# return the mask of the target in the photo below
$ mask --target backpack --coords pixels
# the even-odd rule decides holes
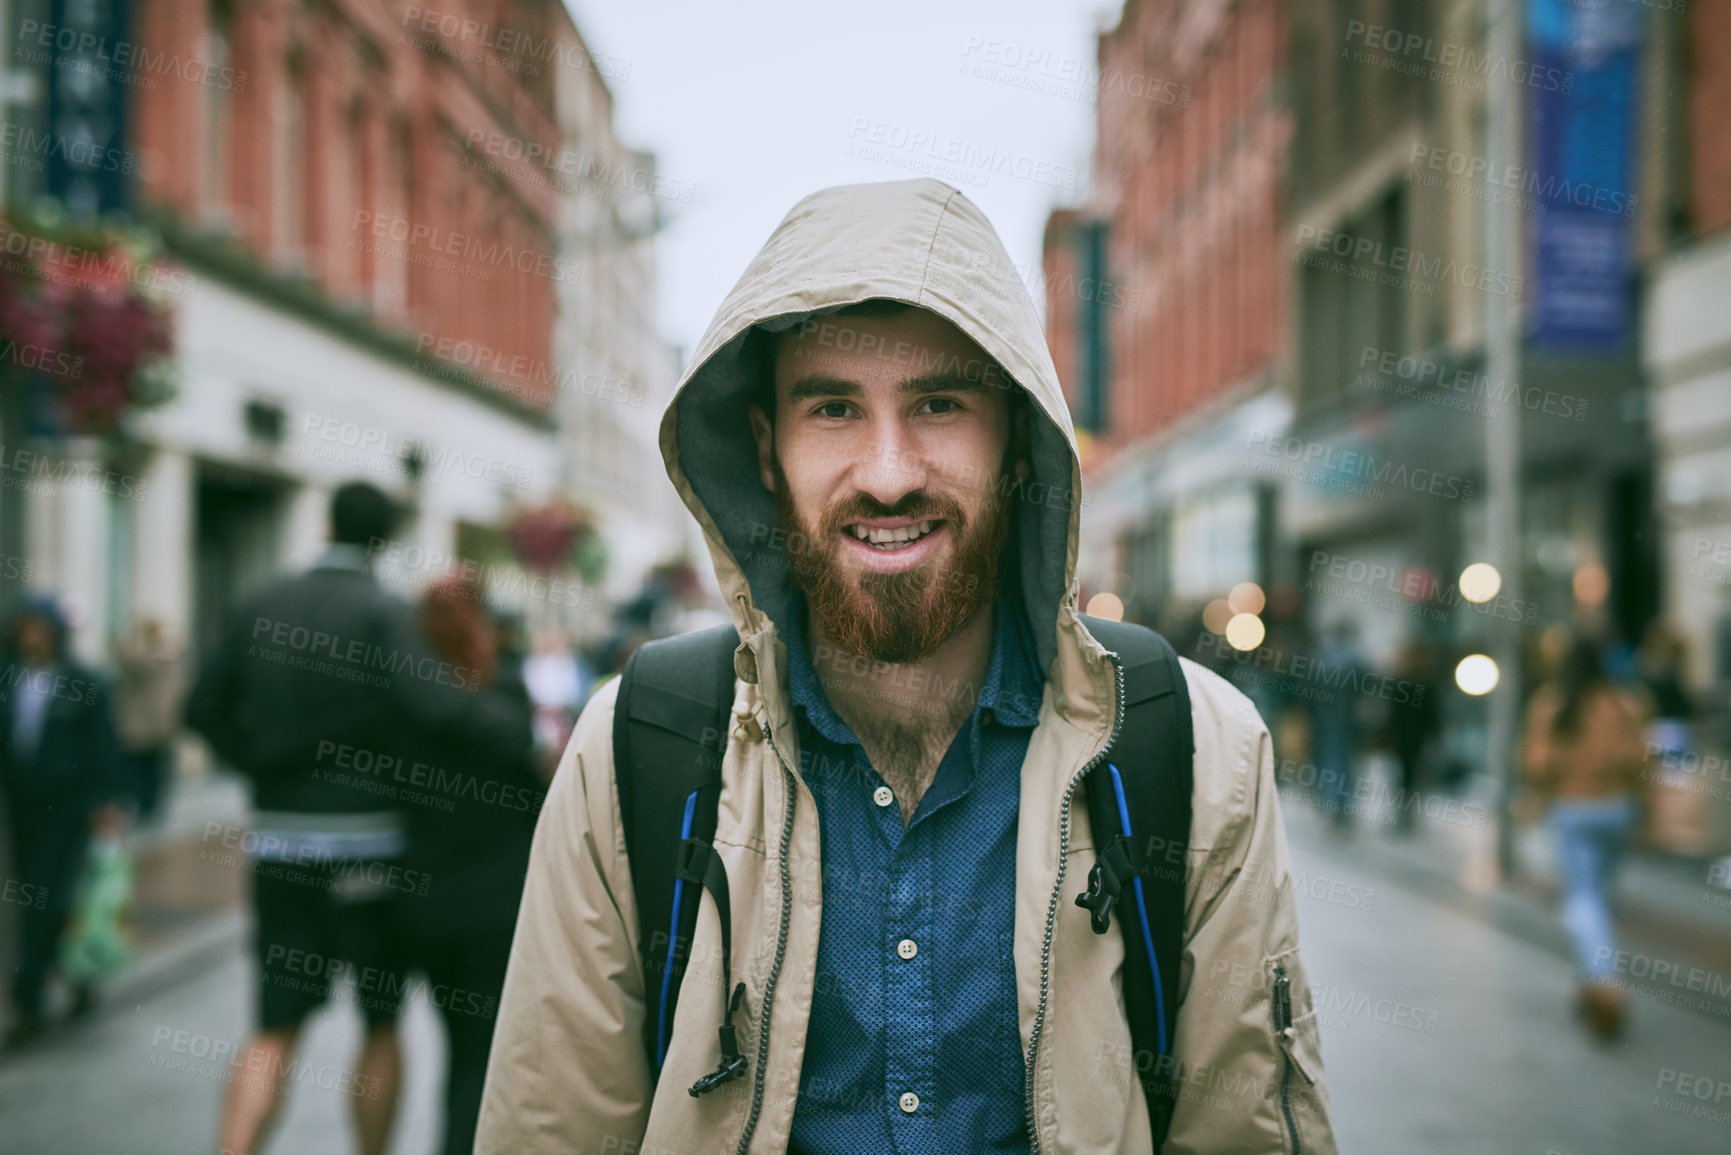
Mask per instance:
[[[621,676],[613,723],[614,768],[632,882],[637,900],[646,1003],[644,1041],[655,1077],[661,1071],[700,904],[702,890],[708,890],[720,916],[724,1000],[719,1066],[689,1089],[694,1097],[747,1074],[748,1060],[739,1054],[732,1021],[745,989],[731,983],[731,916],[726,874],[712,845],[735,687],[736,630],[728,625],[644,644],[629,659]],[[1162,636],[1140,626],[1081,615],[1091,634],[1117,656],[1124,720],[1104,754],[1093,762],[1083,782],[1097,856],[1077,905],[1089,910],[1094,933],[1107,934],[1115,908],[1126,951],[1122,982],[1137,1075],[1146,1097],[1157,1152],[1164,1140],[1177,1099],[1170,1045],[1183,944],[1186,850],[1190,826],[1194,747],[1188,690],[1176,653]]]

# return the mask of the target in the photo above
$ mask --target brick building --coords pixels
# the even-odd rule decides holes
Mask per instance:
[[[1118,25],[1098,38],[1099,82],[1093,200],[1081,210],[1056,212],[1048,222],[1044,253],[1049,339],[1079,427],[1088,434],[1089,514],[1082,571],[1085,586],[1120,591],[1145,619],[1159,618],[1176,602],[1212,598],[1239,581],[1261,578],[1265,500],[1218,452],[1195,452],[1249,420],[1278,420],[1288,332],[1281,222],[1281,182],[1291,124],[1280,91],[1287,15],[1284,0],[1199,3],[1188,0],[1126,0]]]
[[[1300,595],[1319,550],[1447,588],[1482,542],[1486,397],[1521,398],[1523,587],[1546,622],[1589,618],[1628,637],[1638,635],[1661,599],[1653,519],[1653,449],[1636,332],[1642,310],[1632,286],[1676,241],[1686,198],[1700,222],[1725,212],[1723,140],[1685,144],[1678,69],[1693,55],[1697,105],[1724,89],[1703,43],[1723,16],[1625,5],[1594,25],[1583,6],[1535,1],[1518,5],[1520,59],[1491,61],[1481,3],[1433,6],[1406,0],[1163,0],[1127,0],[1117,27],[1101,36],[1094,199],[1051,218],[1047,231],[1048,325],[1078,426],[1090,432],[1081,578],[1088,587],[1118,591],[1149,620],[1171,620],[1250,578],[1317,630],[1340,616],[1355,618],[1371,658],[1390,663],[1404,642],[1427,630],[1444,646],[1473,644],[1483,620]],[[1546,333],[1545,313],[1587,298],[1545,283],[1574,226],[1550,156],[1565,132],[1605,134],[1591,155],[1611,158],[1598,195],[1627,209],[1584,224],[1617,259],[1591,290],[1614,305],[1604,328],[1563,342]],[[1518,165],[1487,173],[1487,80],[1517,77]],[[1483,207],[1517,195],[1523,208],[1509,284],[1488,282]],[[1483,329],[1488,309],[1514,310],[1524,332],[1518,381],[1487,381]],[[1584,21],[1600,36],[1617,29],[1625,64],[1614,79],[1585,48],[1552,48],[1560,29]],[[1612,130],[1556,68],[1533,63],[1544,53],[1580,52],[1581,77],[1618,117]],[[1114,286],[1103,302],[1063,292],[1092,272]]]
[[[104,21],[99,75],[123,89],[123,144],[131,176],[120,210],[157,228],[179,278],[164,299],[175,315],[178,394],[170,404],[135,415],[118,438],[51,440],[42,449],[131,479],[126,500],[73,485],[25,494],[23,553],[33,561],[33,584],[65,595],[79,621],[74,641],[87,658],[100,662],[117,632],[145,613],[203,645],[229,606],[262,577],[307,563],[320,548],[330,490],[358,476],[391,490],[409,513],[381,576],[408,594],[467,560],[486,563],[497,598],[526,612],[531,626],[585,634],[605,629],[606,595],[628,592],[648,566],[685,546],[684,520],[673,496],[626,479],[661,476],[651,425],[673,378],[672,355],[655,330],[653,238],[668,191],[647,155],[628,150],[614,135],[608,80],[628,75],[629,63],[593,55],[558,0],[454,0],[435,9],[378,0],[156,0],[88,9]],[[561,495],[594,510],[615,560],[606,591],[522,580],[501,529],[514,512]],[[30,39],[39,82],[5,116],[53,135],[48,98],[67,74],[94,75],[60,48],[63,0],[26,0],[14,47]],[[45,191],[14,167],[4,191],[13,204]]]
[[[216,71],[213,83],[167,82],[139,88],[135,108],[141,197],[201,244],[226,244],[275,273],[305,275],[334,306],[365,310],[383,326],[490,351],[488,376],[539,409],[551,403],[551,383],[515,366],[547,364],[554,308],[556,190],[525,156],[553,156],[561,144],[553,104],[558,24],[569,22],[557,4],[447,4],[440,12],[363,0],[310,5],[286,0],[183,0],[139,5],[137,36],[147,52],[201,62]]]

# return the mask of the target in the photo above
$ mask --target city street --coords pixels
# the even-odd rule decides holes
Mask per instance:
[[[546,1014],[569,967],[596,991],[620,970],[596,921],[621,879],[580,857],[617,824],[643,897],[649,1024],[673,1071],[718,1036],[672,998],[706,892],[732,908],[716,1075],[662,1085],[652,1133],[675,1149],[867,1152],[935,1132],[943,1155],[1015,1147],[1015,1064],[1013,992],[1063,1118],[1026,1117],[1044,1149],[1138,1121],[1101,1089],[1120,1020],[1193,1096],[1163,1146],[1220,1155],[1327,1155],[1314,1066],[1321,1061],[1338,1149],[1351,1155],[1731,1155],[1731,308],[1731,0],[1010,0],[871,5],[330,0],[34,0],[0,16],[0,1141],[0,1155],[233,1155],[258,1146],[257,1088],[286,1088],[261,1155],[343,1155],[364,1140],[395,1155],[619,1148],[614,1095],[550,1056],[634,1046],[605,997]],[[1037,864],[1067,863],[1034,790],[1016,800],[991,768],[1056,774],[1110,719],[1119,831],[1246,867],[1215,885],[1157,885],[1140,957],[1154,994],[1114,998],[1080,876],[1042,929]],[[863,757],[883,780],[858,796],[820,789],[822,838],[778,785],[790,750]],[[572,793],[550,786],[615,749],[620,820],[536,824]],[[1278,886],[1264,807],[1244,818],[1253,707],[1266,723],[1292,878]],[[1181,751],[1186,696],[1198,721],[1188,837],[1180,777],[1137,782],[1141,750]],[[247,1048],[258,1022],[301,1023],[292,1063]],[[364,1029],[402,999],[403,1076]],[[512,911],[528,928],[514,998],[499,1001]],[[1099,773],[1089,852],[1116,861]],[[775,1028],[784,958],[802,1028]],[[830,809],[869,798],[883,841]],[[510,1064],[479,1127],[487,1052]],[[820,920],[777,880],[827,887]],[[653,875],[676,840],[685,890]],[[843,1089],[884,1118],[816,1105]],[[609,685],[620,726],[588,706]],[[864,920],[836,895],[866,887]]]
[[[1617,1155],[1637,1151],[1703,1155],[1731,1150],[1731,1092],[1714,1102],[1715,1090],[1731,1082],[1731,1017],[1631,996],[1628,1036],[1615,1048],[1594,1047],[1570,1018],[1571,968],[1554,914],[1525,933],[1489,912],[1465,913],[1481,901],[1469,891],[1435,885],[1392,884],[1365,865],[1379,856],[1388,835],[1381,829],[1359,830],[1347,844],[1333,843],[1324,815],[1291,805],[1287,811],[1296,875],[1304,876],[1300,909],[1302,942],[1317,1002],[1337,1136],[1342,1153],[1443,1152],[1517,1152],[1535,1155]],[[1333,883],[1345,882],[1344,894],[1375,895],[1356,907],[1312,897],[1341,892]],[[1703,1101],[1699,1087],[1683,1078],[1709,1079],[1715,1089]],[[1389,1008],[1403,1004],[1417,1012],[1396,1017]]]
[[[1286,802],[1306,957],[1322,1023],[1322,1037],[1341,1151],[1358,1154],[1467,1151],[1615,1155],[1640,1150],[1676,1155],[1708,1155],[1731,1146],[1731,1053],[1731,1018],[1718,1009],[1685,1009],[1633,996],[1629,1037],[1611,1050],[1588,1045],[1569,1016],[1570,968],[1560,927],[1534,902],[1394,865],[1402,861],[1446,861],[1456,831],[1431,822],[1411,844],[1391,840],[1386,822],[1361,822],[1350,840],[1336,841],[1324,816],[1299,799]],[[93,1023],[0,1068],[0,1155],[181,1155],[211,1150],[225,1064],[212,1054],[245,1038],[249,966],[235,933],[219,954],[144,993],[133,1005],[111,1006]],[[358,1027],[351,1009],[338,1005],[313,1021],[275,1153],[347,1151],[345,1082]],[[435,1142],[441,1040],[424,995],[413,999],[404,1033],[410,1068],[395,1155],[425,1155]]]
[[[229,1063],[214,1052],[244,1044],[249,1018],[251,964],[237,935],[216,964],[183,975],[177,983],[131,1005],[107,1007],[94,1023],[0,1067],[0,1151],[7,1155],[188,1155],[215,1151],[216,1123]],[[339,1153],[351,1150],[347,1114],[355,1083],[350,1062],[359,1038],[358,1013],[339,1005],[312,1019],[294,1068],[294,1088],[272,1151],[280,1153]],[[423,996],[410,1003],[403,1034],[409,1068],[393,1155],[424,1155],[434,1149],[443,1045],[436,1018]]]

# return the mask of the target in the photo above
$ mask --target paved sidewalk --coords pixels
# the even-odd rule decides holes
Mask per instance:
[[[252,965],[235,939],[215,964],[179,976],[179,982],[117,1006],[16,1058],[0,1061],[0,1155],[213,1155],[228,1059],[245,1042],[251,1017]],[[274,1155],[340,1155],[353,1150],[347,1114],[356,1082],[350,1071],[361,1033],[358,1011],[337,1000],[310,1020],[293,1069],[293,1089],[270,1152]],[[391,1155],[427,1155],[436,1148],[445,1043],[435,1014],[423,995],[410,1000],[402,1025],[407,1074]]]
[[[1330,829],[1326,841],[1364,871],[1413,890],[1460,913],[1489,921],[1500,929],[1562,959],[1572,959],[1574,950],[1557,914],[1557,873],[1553,844],[1543,824],[1522,828],[1517,839],[1518,878],[1507,886],[1497,881],[1494,797],[1488,779],[1472,779],[1462,795],[1427,805],[1434,817],[1420,817],[1411,837],[1398,836],[1391,807],[1357,812],[1351,831],[1343,840]],[[1631,990],[1647,999],[1670,1001],[1731,1022],[1731,890],[1713,883],[1708,861],[1635,850],[1625,857],[1614,901],[1621,977]],[[1283,787],[1282,802],[1291,826],[1307,818],[1318,831],[1327,827],[1327,815],[1315,796]],[[1374,757],[1367,759],[1365,773],[1381,778],[1386,789],[1365,789],[1366,797],[1391,798],[1393,763]]]
[[[1453,1155],[1470,1152],[1546,1155],[1722,1155],[1731,1149],[1731,1018],[1632,997],[1627,1037],[1609,1047],[1589,1043],[1569,1013],[1574,978],[1568,947],[1554,915],[1534,899],[1441,885],[1435,873],[1392,876],[1383,868],[1400,850],[1388,851],[1381,832],[1362,829],[1349,841],[1337,841],[1324,815],[1301,805],[1287,805],[1287,822],[1300,894],[1301,940],[1317,1006],[1335,1123],[1343,1155]]]

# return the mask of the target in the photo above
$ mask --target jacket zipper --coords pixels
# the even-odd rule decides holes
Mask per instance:
[[[791,885],[788,853],[797,798],[797,789],[793,774],[770,734],[769,728],[764,726],[764,737],[783,772],[786,797],[785,811],[779,846],[779,871],[781,890],[781,907],[776,952],[765,988],[760,1020],[757,1061],[754,1069],[752,1102],[744,1130],[737,1149],[737,1155],[746,1155],[760,1115],[765,1089],[765,1075],[769,1046],[771,1018],[775,994],[783,963],[789,930],[791,907]]]
[[[1283,1066],[1280,1087],[1280,1105],[1293,1155],[1301,1155],[1302,1149],[1290,1102],[1290,1087],[1292,1058],[1285,1044],[1292,1031],[1292,1017],[1290,981],[1284,964],[1276,963],[1274,970],[1275,979],[1272,1001],[1273,1022],[1283,1059]]]
[[[1041,957],[1040,995],[1030,1040],[1025,1077],[1025,1107],[1027,1127],[1031,1148],[1030,1155],[1039,1155],[1042,1147],[1037,1131],[1034,1092],[1036,1066],[1049,993],[1051,944],[1067,866],[1070,832],[1069,813],[1074,791],[1083,778],[1104,760],[1117,738],[1123,721],[1124,677],[1118,654],[1108,651],[1105,655],[1114,668],[1116,686],[1113,724],[1105,746],[1069,780],[1062,798],[1059,821],[1060,851],[1059,863],[1046,918]]]

